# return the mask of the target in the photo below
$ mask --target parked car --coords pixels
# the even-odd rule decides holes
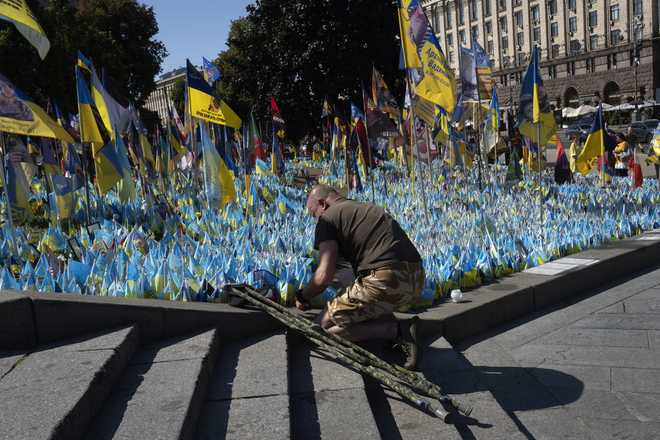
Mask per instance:
[[[634,143],[641,144],[646,144],[650,143],[653,136],[654,131],[660,121],[657,119],[648,119],[643,121],[636,121],[631,123],[628,129],[629,141]]]

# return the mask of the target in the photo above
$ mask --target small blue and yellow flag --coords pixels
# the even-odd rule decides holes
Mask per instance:
[[[73,194],[76,189],[72,178],[67,178],[60,175],[56,175],[52,177],[53,189],[53,194],[57,211],[58,218],[61,220],[66,220],[72,215],[75,206]]]
[[[534,46],[532,53],[531,60],[522,83],[520,98],[520,111],[518,115],[518,127],[520,132],[527,137],[531,139],[542,148],[548,141],[556,131],[556,123],[552,112],[547,94],[544,89],[539,67],[539,51],[537,46]]]
[[[593,122],[586,141],[576,160],[575,166],[577,171],[586,176],[596,165],[599,157],[604,156],[605,142],[605,136],[602,109],[602,105],[599,106]]]
[[[228,169],[224,161],[211,141],[206,124],[200,123],[201,145],[203,156],[203,160],[205,184],[205,191],[210,207],[222,209],[228,204],[236,201],[236,194],[233,173]]]

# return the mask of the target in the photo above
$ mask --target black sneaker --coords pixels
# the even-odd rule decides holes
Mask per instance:
[[[399,327],[400,335],[397,341],[401,348],[405,356],[404,368],[408,369],[412,371],[416,371],[421,359],[422,350],[419,343],[418,334],[419,318],[416,316],[406,322],[399,321]]]

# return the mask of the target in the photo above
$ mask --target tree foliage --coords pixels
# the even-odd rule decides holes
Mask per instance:
[[[0,24],[0,62],[2,73],[34,99],[44,106],[50,97],[71,113],[76,112],[76,91],[73,71],[79,49],[92,60],[112,95],[126,106],[130,100],[138,106],[143,104],[149,93],[155,89],[154,77],[160,72],[161,64],[167,53],[164,44],[154,38],[159,29],[153,9],[134,0],[79,0],[75,3],[68,0],[50,0],[41,2],[33,1],[28,2],[51,42],[51,48],[45,60],[41,60],[36,52],[12,26]]]
[[[399,50],[396,8],[391,2],[367,0],[292,0],[284,2],[276,0],[257,0],[254,5],[248,6],[247,15],[232,23],[227,43],[228,49],[220,53],[216,62],[222,69],[222,78],[219,88],[220,95],[241,115],[247,115],[253,107],[260,118],[268,118],[270,97],[275,97],[287,122],[287,134],[295,140],[309,133],[318,133],[322,104],[325,97],[333,101],[339,96],[346,97],[361,106],[361,81],[369,88],[372,65],[381,71],[395,94],[402,97],[403,77],[398,70]],[[345,114],[349,111],[345,100],[340,110]]]

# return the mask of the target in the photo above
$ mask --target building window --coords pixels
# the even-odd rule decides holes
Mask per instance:
[[[524,32],[521,31],[516,34],[516,43],[519,48],[523,48],[522,47],[524,44]]]
[[[551,30],[551,37],[554,38],[558,37],[559,33],[558,23],[556,22],[552,22],[550,26]]]
[[[487,36],[492,34],[492,24],[490,21],[486,21],[484,24],[485,28],[485,33]]]
[[[557,12],[556,0],[548,0],[547,4],[548,6],[548,13],[551,15],[555,15]]]
[[[526,58],[526,54],[522,52],[518,52],[516,55],[518,65],[524,65],[525,63]]]
[[[617,4],[610,6],[610,20],[613,21],[619,21],[620,17],[619,10],[619,5]]]
[[[465,37],[465,32],[464,30],[460,30],[459,33],[459,39],[461,44],[465,45],[466,42]]]
[[[591,11],[589,12],[588,21],[588,25],[591,27],[596,27],[598,22],[597,17],[598,19],[598,12],[596,11]]]
[[[585,60],[585,64],[586,70],[588,73],[592,73],[596,70],[594,69],[595,65],[594,60],[593,58],[589,58]]]
[[[506,10],[507,1],[505,0],[498,0],[497,4],[498,6],[498,10],[501,11]]]
[[[636,16],[642,16],[643,14],[643,0],[633,0],[633,15]]]
[[[507,20],[506,16],[503,16],[499,18],[499,23],[500,33],[505,34],[507,34]]]
[[[534,5],[531,9],[531,14],[532,22],[535,24],[540,23],[540,9],[538,5]]]
[[[590,50],[593,50],[591,51],[598,49],[598,36],[596,35],[591,35],[590,38]]]
[[[448,60],[450,64],[454,64],[453,63],[454,54],[453,51],[448,51]]]
[[[516,11],[514,14],[514,20],[515,26],[517,26],[519,28],[523,28],[523,15],[522,11]]]
[[[568,0],[568,9],[574,12],[576,11],[576,0]]]
[[[535,27],[534,26],[532,35],[533,37],[533,42],[540,43],[541,35],[541,28],[539,27]]]
[[[484,0],[483,4],[484,16],[485,17],[490,17],[491,15],[491,5],[490,1],[492,0]]]
[[[447,8],[446,11],[446,17],[447,27],[452,27],[452,10],[449,8]]]
[[[560,45],[558,44],[553,44],[551,48],[552,57],[554,58],[558,58],[560,55]]]
[[[571,40],[570,43],[570,52],[572,55],[580,52],[581,45],[579,40]]]
[[[453,46],[453,35],[451,33],[447,33],[446,36],[447,46]]]
[[[621,35],[621,31],[619,30],[612,30],[610,34],[611,38],[611,44],[613,45],[615,45],[619,44],[622,38]]]
[[[640,27],[636,27],[638,28],[634,28],[633,35],[634,41],[641,41],[643,36],[643,29]]]
[[[476,21],[477,19],[477,9],[476,0],[469,0],[469,12],[470,20],[472,21]]]
[[[487,53],[492,57],[494,54],[494,45],[492,40],[488,40],[487,43]]]
[[[615,53],[611,55],[612,61],[612,67],[615,68],[617,67],[617,54]]]
[[[567,63],[567,73],[571,76],[575,76],[575,62],[573,61]]]
[[[507,86],[508,81],[508,77],[507,75],[504,75],[500,76],[500,82],[502,86]]]
[[[457,0],[456,4],[457,12],[457,20],[459,25],[463,25],[464,23],[463,4],[461,0]]]
[[[570,17],[569,20],[569,32],[575,33],[576,31],[577,33],[577,18],[575,17]]]
[[[549,78],[553,79],[557,78],[557,74],[556,65],[550,65],[552,66],[548,66],[548,74]]]
[[[471,37],[473,40],[477,40],[478,38],[478,28],[477,26],[473,26],[471,29]]]
[[[433,29],[436,33],[439,31],[439,27],[438,12],[437,3],[432,5],[430,10],[431,18],[431,25]]]
[[[513,0],[513,5],[514,7],[521,6],[522,2],[522,0]]]
[[[501,39],[501,52],[506,54],[508,51],[508,37],[506,36],[502,36]]]

